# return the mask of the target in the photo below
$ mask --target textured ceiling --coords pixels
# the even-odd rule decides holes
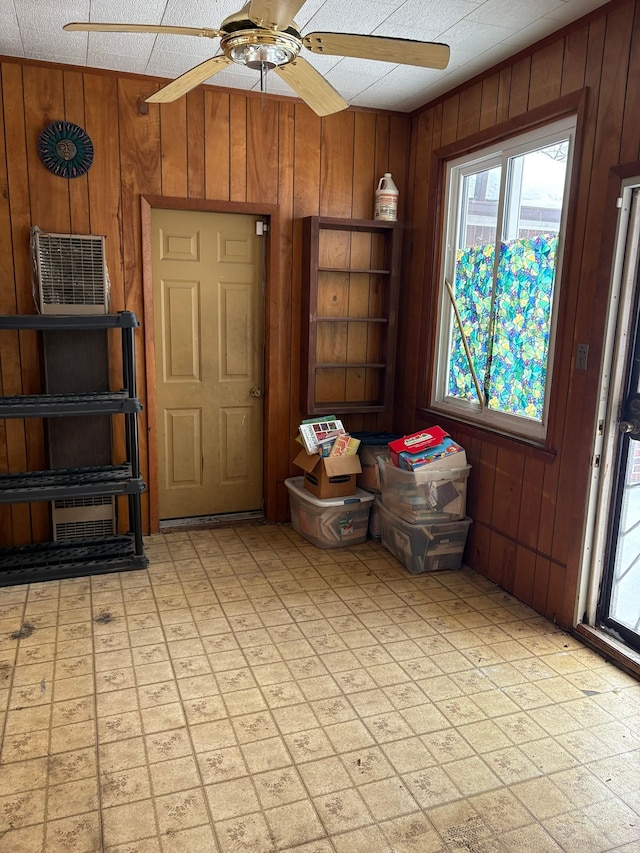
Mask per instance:
[[[347,32],[443,42],[451,46],[451,60],[446,70],[440,71],[366,60],[315,55],[304,49],[303,56],[322,73],[350,104],[409,112],[601,5],[608,0],[307,0],[295,18],[303,34],[315,31]],[[240,9],[243,0],[53,0],[0,0],[0,54],[55,62],[138,73],[171,79],[217,53],[219,41],[174,35],[62,32],[64,23],[76,21],[145,23],[218,28],[224,18]],[[235,64],[216,75],[214,84],[235,89],[259,89],[259,73]],[[267,91],[293,96],[292,90],[274,74],[267,75]]]

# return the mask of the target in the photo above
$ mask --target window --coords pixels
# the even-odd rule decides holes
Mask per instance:
[[[443,274],[438,335],[438,354],[432,408],[506,432],[538,439],[544,438],[549,399],[555,320],[557,310],[562,250],[576,118],[570,118],[448,162],[446,175],[444,243],[442,261]]]

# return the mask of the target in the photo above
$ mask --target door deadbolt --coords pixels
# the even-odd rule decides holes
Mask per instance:
[[[259,387],[255,386],[250,389],[250,395],[253,397],[258,398],[262,396],[262,389]]]

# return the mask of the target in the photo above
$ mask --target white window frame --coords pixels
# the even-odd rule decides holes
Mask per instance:
[[[440,262],[441,278],[439,294],[435,360],[431,390],[430,409],[448,417],[480,425],[496,431],[536,441],[544,441],[546,436],[551,389],[559,299],[574,151],[577,116],[572,115],[538,128],[501,141],[449,161],[446,165],[443,232]],[[460,219],[459,203],[461,183],[465,176],[496,166],[502,166],[497,226],[497,234],[502,235],[504,199],[508,159],[551,145],[563,139],[569,139],[563,204],[558,235],[557,263],[555,273],[543,413],[541,421],[517,415],[498,412],[481,406],[478,400],[461,400],[447,395],[451,324],[456,322],[445,281],[454,281],[456,236]]]

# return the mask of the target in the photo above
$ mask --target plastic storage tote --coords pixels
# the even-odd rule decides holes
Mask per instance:
[[[412,524],[423,524],[443,520],[458,520],[464,518],[466,513],[467,481],[471,468],[469,464],[457,468],[433,469],[426,465],[414,471],[408,471],[395,467],[389,457],[379,456],[378,461],[382,501],[385,507],[396,515]]]
[[[401,437],[399,434],[384,432],[353,432],[352,436],[360,440],[359,454],[362,471],[357,477],[356,482],[359,487],[365,489],[379,493],[381,489],[380,484],[377,457],[388,454],[388,443]]]
[[[453,570],[460,569],[469,526],[471,522],[470,517],[456,521],[440,522],[424,525],[413,525],[388,510],[382,503],[378,505],[382,544],[413,574],[442,570]]]
[[[304,489],[304,477],[295,477],[284,480],[289,493],[292,529],[319,548],[332,548],[358,544],[365,542],[367,537],[370,509],[375,495],[357,488],[354,496],[325,499],[317,498]]]

